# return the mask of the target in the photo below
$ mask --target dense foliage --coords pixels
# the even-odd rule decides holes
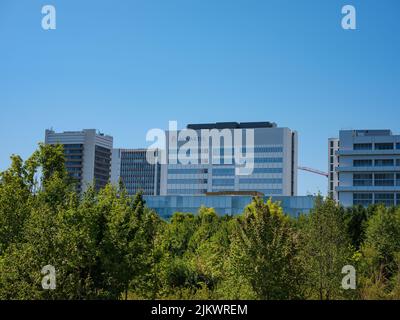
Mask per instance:
[[[169,222],[160,219],[156,213],[147,208],[141,194],[129,198],[122,187],[116,188],[109,185],[97,193],[92,187],[81,196],[76,194],[74,186],[65,170],[62,146],[41,146],[25,163],[19,156],[13,156],[10,168],[0,174],[0,299],[322,299],[400,299],[400,209],[374,206],[367,209],[360,207],[343,209],[332,200],[318,197],[315,207],[310,214],[294,218],[284,214],[279,204],[255,198],[240,217],[218,216],[212,208],[200,207],[197,215],[176,213]],[[357,269],[357,290],[342,289],[342,267],[352,265]],[[42,289],[42,267],[52,265],[56,270],[56,290]]]

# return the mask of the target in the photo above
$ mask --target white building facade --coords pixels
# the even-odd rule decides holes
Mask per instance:
[[[170,146],[171,142],[170,133],[167,134],[167,164],[163,165],[161,171],[161,195],[200,195],[218,192],[257,191],[262,193],[266,196],[297,196],[298,133],[287,128],[279,128],[275,123],[265,122],[238,123],[234,122],[228,123],[194,124],[188,125],[187,129],[196,131],[199,138],[199,157],[206,161],[201,161],[197,164],[183,164],[178,161],[170,161],[175,158],[170,156],[171,151],[177,152]],[[250,174],[238,175],[236,170],[238,165],[235,161],[235,153],[232,146],[227,148],[223,137],[217,145],[211,141],[203,142],[201,132],[204,130],[218,130],[222,136],[235,136],[235,130],[242,130],[242,152],[245,153],[252,149],[253,153],[246,155],[254,157],[254,168]],[[246,130],[251,130],[254,134],[254,145],[246,147]],[[220,162],[216,164],[214,160],[216,153],[220,158]],[[182,145],[178,141],[178,148]]]
[[[89,185],[94,185],[96,189],[100,189],[110,182],[111,172],[111,156],[113,145],[113,137],[101,133],[93,129],[86,129],[81,131],[69,131],[57,133],[52,130],[46,130],[45,135],[45,143],[51,145],[60,144],[64,146],[65,164],[69,175],[76,180],[78,192],[83,192],[87,189]]]
[[[381,203],[388,206],[400,205],[400,135],[393,135],[390,130],[344,130],[340,132],[339,141],[340,145],[336,153],[338,161],[337,165],[335,169],[338,175],[338,184],[335,188],[337,200],[344,206],[361,205],[365,206]]]

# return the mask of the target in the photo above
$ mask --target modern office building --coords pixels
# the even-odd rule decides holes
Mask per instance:
[[[186,131],[190,130],[197,133],[198,143],[198,163],[183,164],[177,161],[178,150],[188,141],[181,141],[175,136],[171,138],[172,134],[168,131],[167,138],[167,164],[162,166],[161,189],[161,195],[203,195],[210,192],[233,191],[257,191],[269,196],[297,196],[297,190],[298,133],[287,128],[279,128],[275,123],[265,122],[237,123],[238,122],[228,123],[194,124],[188,125]],[[239,137],[243,154],[253,157],[254,169],[246,175],[238,174],[236,168],[241,165],[236,162],[234,140]],[[205,141],[204,131],[212,132],[218,132],[222,137],[217,144],[207,136],[208,141]],[[248,132],[254,132],[254,145],[247,145]],[[228,139],[233,139],[228,148],[226,143]],[[238,132],[242,132],[239,136],[235,135]],[[215,161],[217,155],[220,161]],[[180,131],[174,135],[179,135]]]
[[[156,158],[158,155],[158,151],[149,151],[145,149],[114,149],[112,156],[112,169],[111,180],[114,185],[123,184],[130,195],[134,195],[140,191],[142,191],[144,195],[160,195],[161,164],[152,164],[147,161],[147,152],[153,152]]]
[[[253,195],[224,195],[180,196],[176,195],[174,196],[148,196],[144,197],[147,206],[159,214],[162,218],[167,219],[171,218],[173,214],[177,212],[197,214],[201,206],[212,208],[221,216],[228,215],[239,215],[243,213],[246,206],[250,204],[253,198]],[[289,196],[275,196],[271,198],[274,201],[279,201],[285,213],[295,217],[301,214],[308,214],[314,206],[315,200],[315,196],[297,196],[293,197]],[[267,200],[268,196],[264,199]]]
[[[65,162],[66,168],[70,176],[76,180],[77,184],[77,192],[85,191],[89,185],[93,184],[97,190],[105,186],[110,181],[111,167],[111,156],[113,145],[113,138],[98,132],[94,129],[88,129],[81,131],[70,131],[57,133],[52,130],[46,130],[45,135],[45,144],[60,144],[64,146]]]
[[[339,148],[336,154],[338,157],[338,166],[336,166],[336,171],[338,175],[338,185],[335,191],[339,202],[345,206],[360,205],[367,206],[371,204],[383,203],[387,206],[400,205],[400,135],[393,135],[390,130],[342,130],[339,136]]]
[[[329,173],[328,180],[328,193],[332,198],[333,199],[337,201],[338,200],[338,196],[336,190],[336,189],[339,185],[338,173],[336,169],[339,165],[339,157],[337,153],[339,150],[339,139],[337,138],[332,138],[328,140],[328,175]]]

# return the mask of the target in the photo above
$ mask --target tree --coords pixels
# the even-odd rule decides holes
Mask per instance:
[[[369,210],[362,206],[355,206],[349,208],[343,209],[344,223],[351,243],[356,250],[360,249],[361,245],[365,240],[366,224],[370,215],[370,210]]]
[[[218,280],[214,276],[217,268],[216,264],[221,263],[221,256],[217,257],[219,251],[221,253],[221,242],[217,247],[215,242],[217,239],[216,235],[221,229],[221,219],[212,208],[201,207],[197,216],[189,215],[178,213],[174,214],[169,224],[165,226],[160,245],[162,249],[162,257],[159,262],[158,269],[161,281],[160,288],[160,295],[164,297],[173,295],[175,298],[188,299],[208,296]]]
[[[3,227],[0,231],[1,238],[0,279],[0,297],[24,299],[120,299],[122,292],[128,292],[130,282],[142,274],[146,260],[148,242],[152,236],[145,233],[148,227],[147,211],[140,195],[134,201],[123,191],[119,192],[109,185],[97,193],[91,186],[81,198],[75,191],[64,167],[64,158],[61,146],[41,146],[24,165],[20,158],[14,157],[12,167],[1,175],[0,202],[2,211]],[[41,288],[41,269],[47,265],[53,265],[57,272],[57,291],[46,291]],[[24,205],[24,218],[14,222],[9,218],[17,207],[15,203],[11,205],[16,199],[19,206]],[[35,183],[34,175],[41,171],[40,185],[33,187]],[[12,238],[9,229],[15,234]]]
[[[270,200],[266,202],[259,198],[255,198],[251,204],[246,208],[244,216],[237,219],[236,228],[233,235],[231,251],[231,265],[236,276],[240,279],[245,279],[249,284],[258,299],[274,300],[279,299],[290,299],[301,298],[298,281],[301,277],[301,270],[298,269],[297,256],[298,248],[297,235],[291,227],[288,217],[284,215],[282,209],[278,203],[274,203]]]
[[[397,267],[395,256],[400,250],[400,208],[387,208],[380,206],[377,211],[376,214],[369,219],[366,232],[366,239],[364,245],[364,251],[368,248],[373,249],[376,253],[376,264],[382,266],[385,276],[392,276]]]
[[[361,250],[362,254],[362,297],[366,299],[387,299],[398,295],[399,290],[400,260],[400,208],[386,208],[383,206],[379,206],[374,215],[367,221],[366,238]]]
[[[27,173],[22,160],[19,156],[11,156],[11,167],[4,172],[0,173],[0,256],[4,253],[11,244],[17,242],[21,242],[24,224],[29,214],[33,199],[29,185],[27,182]]]
[[[307,273],[307,294],[309,298],[323,300],[340,299],[345,297],[345,292],[341,286],[343,276],[341,272],[344,266],[354,264],[353,256],[354,252],[351,247],[350,242],[345,231],[343,217],[341,213],[341,208],[331,199],[324,200],[320,195],[316,200],[315,207],[310,213],[303,237],[303,257],[302,262]]]
[[[65,170],[62,148],[58,146],[40,145],[39,149],[24,164],[19,157],[14,157],[12,167],[2,174],[2,187],[9,185],[14,187],[14,196],[10,194],[2,194],[1,201],[9,202],[16,195],[25,194],[26,201],[19,197],[19,205],[24,205],[26,210],[20,225],[22,226],[17,238],[13,238],[9,245],[3,238],[0,243],[5,250],[1,253],[0,264],[0,297],[14,299],[39,299],[76,298],[75,285],[82,275],[74,272],[80,262],[80,252],[73,249],[81,244],[82,237],[75,237],[81,233],[80,227],[82,219],[77,215],[78,197],[72,190]],[[57,273],[58,291],[45,291],[41,286],[41,269],[48,264],[56,266]],[[38,184],[35,177],[41,171],[40,185]],[[12,208],[8,207],[5,212],[10,215]],[[10,223],[6,222],[4,227],[9,228]]]
[[[344,209],[330,199],[318,198],[310,214],[293,218],[285,214],[279,204],[255,198],[242,215],[220,217],[213,208],[200,207],[197,215],[176,213],[170,221],[165,221],[147,207],[142,192],[131,198],[122,185],[118,188],[108,185],[97,192],[93,185],[82,194],[78,194],[64,166],[63,146],[41,146],[25,163],[19,156],[12,156],[10,168],[0,174],[0,299],[109,299],[113,300],[133,298],[148,299],[337,299],[398,299],[400,295],[400,208],[386,208],[382,205],[366,208],[358,207]],[[342,268],[347,265],[356,266],[359,290],[346,292],[342,287]],[[48,264],[56,268],[56,290],[43,290],[41,269]]]

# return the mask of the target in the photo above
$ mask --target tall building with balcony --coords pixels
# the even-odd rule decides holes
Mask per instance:
[[[88,186],[93,184],[97,190],[105,186],[110,181],[111,173],[111,156],[113,145],[113,138],[98,132],[94,129],[87,129],[80,131],[69,131],[58,133],[52,130],[46,130],[45,135],[45,143],[51,145],[60,144],[64,146],[65,163],[68,174],[76,181],[77,191],[82,192],[86,190]]]
[[[178,152],[187,141],[179,141],[168,132],[167,137],[167,164],[162,166],[161,189],[161,195],[201,195],[218,192],[253,191],[261,192],[266,196],[297,196],[298,133],[287,128],[279,128],[275,123],[267,122],[255,122],[245,123],[229,122],[229,123],[189,124],[186,129],[197,133],[198,145],[198,163],[184,164],[178,161],[177,156]],[[234,143],[227,147],[226,140],[234,138],[237,131],[243,132],[240,136],[242,152],[254,158],[254,170],[245,175],[238,174]],[[203,131],[215,130],[221,134],[221,138],[217,144],[207,137],[208,141],[204,141]],[[254,134],[254,145],[247,146],[246,133],[250,129]],[[220,161],[214,161],[217,156]],[[172,157],[171,152],[175,153]]]
[[[158,156],[158,150],[134,149],[114,149],[112,157],[112,169],[111,180],[114,185],[118,185],[122,183],[129,195],[134,195],[140,191],[145,195],[152,195],[156,196],[160,194],[161,164],[157,163],[149,163],[147,160],[147,152],[153,152],[156,160]]]
[[[335,189],[338,201],[344,206],[361,205],[365,206],[382,203],[387,206],[400,205],[400,135],[393,135],[390,130],[341,130],[339,136],[339,141],[340,145],[336,154],[338,162],[335,170],[338,176],[338,184]]]

